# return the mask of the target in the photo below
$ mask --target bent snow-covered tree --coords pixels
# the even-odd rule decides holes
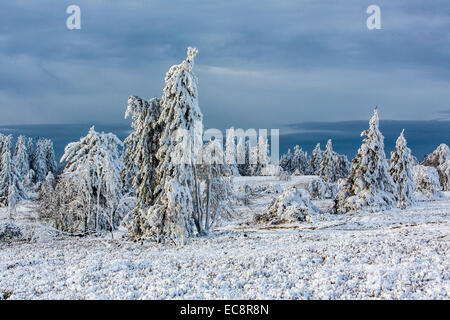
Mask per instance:
[[[116,228],[124,214],[121,210],[122,206],[122,184],[121,173],[123,169],[123,164],[120,152],[121,142],[113,133],[97,133],[92,126],[86,136],[77,141],[66,146],[61,162],[66,162],[66,166],[56,185],[55,190],[54,213],[56,227],[69,232],[81,232],[110,231]]]
[[[405,209],[409,206],[415,203],[415,198],[414,194],[415,190],[415,183],[412,171],[413,165],[413,161],[411,151],[407,146],[406,140],[404,136],[404,131],[403,129],[396,142],[396,149],[391,154],[390,167],[389,171],[396,185],[396,189],[395,196],[397,200],[397,206],[402,209]]]
[[[155,236],[157,241],[172,241],[177,244],[184,244],[188,237],[205,233],[200,223],[201,213],[200,204],[201,200],[200,189],[195,165],[201,155],[202,141],[202,115],[198,103],[197,79],[193,72],[194,58],[198,51],[194,48],[188,48],[187,57],[181,64],[172,66],[166,74],[163,95],[161,99],[161,114],[157,123],[163,128],[161,135],[160,146],[157,153],[158,165],[156,169],[156,181],[155,200],[148,212],[147,216],[150,221],[150,228],[144,232],[150,236]]]
[[[374,114],[370,121],[370,125],[369,129],[362,132],[360,136],[366,136],[363,143],[359,149],[357,154],[353,160],[350,174],[345,185],[338,193],[335,201],[337,213],[343,213],[362,210],[373,212],[392,208],[396,204],[396,200],[394,196],[396,188],[395,184],[388,171],[388,167],[384,150],[384,138],[379,129],[379,119],[377,109],[375,109]]]

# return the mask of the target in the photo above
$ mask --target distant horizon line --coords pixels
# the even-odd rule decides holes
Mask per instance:
[[[104,122],[100,121],[88,122],[77,122],[45,123],[32,123],[10,124],[0,124],[0,127],[8,127],[31,126],[46,126],[69,125],[88,125],[92,126],[99,125],[126,125],[126,120],[123,122]],[[368,123],[369,119],[360,119],[358,120],[349,120],[327,121],[320,121],[316,120],[297,122],[282,124],[281,127],[287,127],[302,124],[308,124],[331,123],[338,123],[359,122],[363,121]],[[378,121],[383,122],[387,121],[394,122],[450,122],[450,118],[437,118],[439,119],[421,120],[417,120],[395,119],[381,119]],[[237,126],[229,126],[233,127],[237,128]]]

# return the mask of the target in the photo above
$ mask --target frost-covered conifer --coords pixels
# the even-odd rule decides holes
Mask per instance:
[[[338,178],[336,174],[335,162],[334,161],[335,154],[332,148],[332,144],[331,139],[329,139],[326,146],[326,150],[323,152],[323,156],[320,162],[318,173],[319,176],[325,181],[329,183],[333,183],[337,181]]]
[[[283,170],[285,172],[290,173],[288,174],[292,173],[292,156],[291,151],[292,150],[288,149],[287,153],[282,155],[280,159],[280,166]]]
[[[411,154],[411,150],[407,147],[407,143],[404,135],[404,131],[403,129],[396,142],[396,147],[395,151],[391,152],[391,156],[389,173],[390,173],[396,186],[396,191],[395,196],[397,200],[397,206],[402,209],[405,209],[409,206],[415,203],[415,198],[414,194],[415,190],[415,183],[412,171],[413,161]]]
[[[11,135],[7,136],[1,136],[0,165],[0,206],[7,206],[11,208],[9,209],[14,209],[17,202],[22,199],[25,198],[26,194],[23,187],[21,179],[13,160],[12,151],[12,136]]]
[[[367,210],[373,212],[392,208],[397,203],[394,196],[396,188],[394,183],[388,171],[388,167],[384,150],[384,138],[379,129],[379,121],[377,108],[375,109],[374,114],[370,121],[370,126],[368,130],[362,132],[360,136],[366,136],[363,143],[359,149],[357,154],[353,160],[350,175],[345,186],[338,193],[336,199],[336,209],[337,213],[343,213],[351,211]]]
[[[333,159],[335,170],[337,180],[338,179],[347,178],[349,174],[350,170],[351,164],[348,160],[347,156],[336,153],[335,152]]]
[[[133,132],[125,139],[126,148],[124,160],[125,169],[123,175],[124,185],[134,188],[137,198],[137,205],[135,209],[135,214],[129,227],[132,237],[139,238],[142,236],[144,231],[150,228],[146,216],[150,207],[152,206],[155,198],[154,192],[157,188],[156,173],[156,169],[158,165],[158,161],[156,154],[159,148],[159,141],[161,133],[161,128],[157,122],[161,113],[160,99],[154,98],[148,102],[133,96],[129,98],[125,117],[132,116],[132,124]]]
[[[202,116],[198,103],[197,79],[193,72],[194,58],[198,51],[194,48],[188,48],[187,58],[181,64],[172,66],[166,75],[161,105],[162,110],[158,122],[163,130],[160,139],[160,145],[157,155],[159,162],[156,172],[158,188],[155,190],[156,198],[148,213],[151,229],[146,231],[144,235],[155,235],[158,241],[172,241],[178,244],[184,244],[187,238],[203,231],[199,222],[200,206],[200,187],[198,183],[195,163],[198,158],[199,139],[198,134],[200,130],[196,127],[201,126]]]
[[[15,146],[14,163],[17,173],[19,177],[22,181],[25,180],[26,177],[30,169],[30,162],[28,150],[28,142],[27,138],[21,135],[22,136],[19,136]]]
[[[35,182],[39,183],[43,181],[46,177],[49,172],[56,173],[57,169],[57,165],[56,161],[53,147],[53,143],[50,139],[40,138],[36,143],[36,147],[33,154],[31,162],[31,168],[33,169],[34,173]]]
[[[306,174],[307,169],[308,165],[308,157],[306,152],[301,149],[297,144],[294,148],[294,152],[292,157],[291,166],[291,171],[295,173],[296,170],[298,170],[298,175],[302,175]]]
[[[235,137],[235,132],[234,127],[232,127],[226,131],[226,147],[225,151],[226,157],[225,156],[226,163],[230,169],[233,175],[239,175],[239,171],[237,165],[237,155]]]
[[[310,158],[308,162],[308,174],[313,175],[317,175],[320,167],[320,163],[322,159],[323,155],[323,151],[320,148],[320,143],[317,143],[316,147],[314,149],[311,154]]]

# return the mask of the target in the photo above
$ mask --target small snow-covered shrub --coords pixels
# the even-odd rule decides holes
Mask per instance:
[[[13,223],[11,222],[3,222],[5,223],[0,223],[0,241],[8,241],[21,239],[22,235],[22,233],[19,227]]]
[[[416,185],[416,189],[415,189],[419,199],[432,199],[441,197],[441,191],[440,193],[441,188],[439,180],[439,176],[436,169],[430,166],[417,165],[413,167],[413,174]]]
[[[274,198],[269,205],[267,210],[265,213],[255,216],[255,222],[260,223],[278,224],[285,222],[306,221],[310,214],[320,213],[320,210],[312,204],[309,194],[306,190],[298,189],[295,186],[290,189],[285,191],[280,195]]]
[[[312,199],[329,199],[334,198],[337,192],[338,188],[337,184],[333,183],[326,183],[322,178],[318,177],[309,182],[308,185],[308,190],[310,194]]]

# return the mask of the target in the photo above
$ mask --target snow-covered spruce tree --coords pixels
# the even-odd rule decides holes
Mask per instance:
[[[123,164],[120,149],[122,143],[113,133],[97,133],[92,126],[86,136],[81,138],[80,141],[68,144],[60,161],[66,163],[64,170],[56,185],[55,192],[59,198],[54,209],[56,226],[65,231],[74,233],[79,232],[92,232],[104,230],[111,231],[117,227],[124,214],[121,210],[122,184],[121,173],[123,169]]]
[[[335,164],[334,160],[335,154],[332,148],[332,143],[331,139],[329,139],[326,146],[326,150],[323,152],[323,156],[320,162],[318,173],[318,174],[322,179],[328,183],[332,183],[336,182],[338,178],[336,174]]]
[[[159,99],[153,98],[148,102],[136,96],[132,96],[128,99],[128,103],[125,115],[125,119],[131,116],[132,120],[131,126],[133,130],[125,140],[124,170],[123,174],[124,186],[127,190],[131,187],[136,189],[140,188],[139,192],[143,192],[147,195],[139,197],[146,200],[147,205],[154,198],[147,192],[154,189],[154,173],[157,161],[156,156],[156,152],[159,147],[159,138],[161,129],[156,125],[161,112],[161,108]]]
[[[379,129],[378,109],[374,109],[374,114],[370,121],[370,126],[368,130],[362,132],[360,136],[366,136],[363,143],[359,149],[357,154],[353,160],[350,174],[344,187],[338,193],[335,201],[337,213],[343,213],[362,210],[373,212],[392,208],[397,203],[394,196],[396,187],[389,173],[384,148],[384,138]]]
[[[17,173],[22,182],[24,181],[30,169],[30,157],[28,151],[28,140],[24,135],[20,135],[17,140],[15,148],[14,159],[14,164],[16,168]]]
[[[1,136],[0,165],[0,206],[7,206],[11,209],[14,209],[17,202],[22,199],[25,198],[26,194],[22,184],[21,179],[13,160],[12,151],[12,136],[11,135],[7,136]]]
[[[322,159],[323,155],[323,151],[320,148],[320,143],[317,143],[317,144],[313,151],[312,152],[308,162],[308,174],[313,175],[317,175],[320,167],[320,163]]]
[[[235,138],[235,132],[234,127],[229,128],[226,133],[225,153],[226,157],[225,156],[226,163],[230,169],[233,175],[239,175],[239,171],[237,165],[236,145]]]
[[[282,155],[280,159],[280,166],[283,170],[284,171],[290,174],[291,172],[292,174],[292,156],[291,151],[292,150],[288,149],[287,153]]]
[[[267,137],[261,135],[258,137],[257,158],[257,169],[255,174],[253,175],[261,175],[264,168],[265,169],[270,163],[269,155],[268,142]]]
[[[125,117],[132,116],[132,124],[133,132],[125,139],[126,148],[124,160],[125,167],[123,174],[124,185],[130,187],[135,191],[137,199],[137,204],[134,211],[134,215],[129,225],[129,230],[132,237],[137,239],[143,236],[145,231],[150,228],[147,215],[149,208],[153,205],[155,197],[155,191],[158,186],[156,179],[156,169],[158,165],[158,161],[156,154],[159,148],[159,142],[161,134],[161,128],[158,122],[161,112],[161,107],[159,99],[153,98],[148,102],[136,97],[132,96],[128,101]]]
[[[34,178],[36,183],[42,182],[46,177],[49,172],[56,173],[57,169],[57,165],[56,161],[53,147],[53,143],[50,139],[40,138],[36,143],[36,147],[31,160],[31,167],[34,172]]]
[[[413,161],[411,154],[411,150],[407,147],[407,143],[404,135],[404,131],[403,129],[396,142],[396,150],[391,152],[391,156],[389,173],[390,173],[396,186],[396,191],[395,196],[397,200],[397,206],[402,209],[405,209],[409,206],[415,203],[415,198],[414,194],[415,190],[415,183],[412,171]]]
[[[161,99],[161,114],[157,123],[163,128],[160,140],[160,146],[157,153],[158,165],[156,172],[157,187],[155,191],[155,200],[148,213],[150,229],[144,231],[144,236],[153,236],[159,241],[171,241],[178,245],[184,244],[188,237],[207,232],[201,226],[201,199],[199,182],[195,163],[198,158],[198,152],[201,147],[201,137],[198,136],[201,131],[202,115],[198,103],[197,79],[193,72],[194,60],[198,50],[189,46],[186,59],[181,64],[172,66],[166,74],[163,95]]]
[[[253,148],[251,148],[250,141],[248,140],[244,140],[241,136],[238,143],[238,149],[237,147],[238,153],[239,162],[238,166],[239,174],[242,176],[251,176],[255,173],[254,164],[251,163],[251,159],[257,155],[257,149]]]
[[[446,144],[442,144],[437,147],[437,149],[430,154],[426,155],[422,163],[420,164],[427,166],[431,166],[437,169],[439,177],[440,184],[443,191],[447,191],[449,188],[449,183],[450,177],[448,173],[448,164],[445,163],[450,160],[450,148]]]
[[[56,181],[54,175],[49,171],[46,178],[42,183],[39,190],[38,200],[39,202],[38,210],[40,217],[45,219],[47,218],[51,218],[54,214],[53,210],[55,209],[55,189]]]
[[[306,174],[307,169],[308,165],[308,157],[306,152],[301,149],[297,144],[294,148],[294,152],[292,157],[291,166],[291,171],[296,172],[297,170],[299,175],[303,175]]]
[[[336,153],[335,152],[333,159],[335,170],[337,180],[338,179],[343,179],[347,178],[350,172],[351,163],[348,160],[347,156]]]

